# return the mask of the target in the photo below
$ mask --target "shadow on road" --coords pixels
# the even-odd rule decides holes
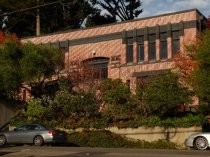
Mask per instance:
[[[91,152],[80,152],[82,153],[77,153],[71,154],[60,156],[58,157],[94,157],[92,156],[96,157],[103,156],[108,153],[106,152],[93,152],[95,153]]]
[[[15,153],[13,152],[0,152],[0,156],[3,156],[11,153]]]

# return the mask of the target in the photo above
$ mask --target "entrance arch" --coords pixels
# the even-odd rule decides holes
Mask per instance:
[[[86,78],[87,77],[94,79],[104,79],[108,77],[108,68],[109,58],[105,57],[93,57],[95,58],[90,58],[83,61],[84,70],[85,71],[83,72],[87,74]]]

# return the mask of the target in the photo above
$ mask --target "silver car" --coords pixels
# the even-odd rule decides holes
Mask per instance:
[[[206,132],[202,133],[199,133],[193,134],[186,139],[185,144],[188,147],[200,150],[205,150],[210,147],[210,132]]]
[[[45,126],[38,124],[25,124],[27,125],[23,125],[11,131],[0,132],[0,146],[2,146],[8,144],[33,144],[37,146],[40,146],[46,143],[65,143],[66,141],[66,134],[64,131],[54,130],[56,129],[51,129]]]

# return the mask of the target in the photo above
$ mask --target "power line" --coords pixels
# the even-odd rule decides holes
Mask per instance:
[[[7,13],[0,14],[0,17],[3,17],[11,15],[16,13],[25,12],[31,10],[40,8],[51,5],[59,3],[61,3],[61,0],[58,0],[58,1],[45,4],[40,5],[33,7],[22,9],[15,11]]]
[[[70,2],[66,2],[62,0],[58,0],[58,1],[45,4],[39,5],[32,7],[18,10],[7,13],[0,14],[0,17],[8,16],[16,13],[25,12],[30,10],[42,8],[48,6],[55,4],[56,4],[60,3],[63,7],[66,6],[66,3],[70,3]],[[78,1],[76,0],[72,0],[72,2],[71,3],[74,4]]]

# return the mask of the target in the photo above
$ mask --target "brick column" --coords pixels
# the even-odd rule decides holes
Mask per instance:
[[[184,52],[184,40],[183,36],[180,36],[180,52]]]
[[[133,45],[133,62],[134,64],[137,63],[137,42],[134,42]]]
[[[159,61],[160,59],[160,40],[158,39],[156,39],[156,60]]]
[[[167,38],[168,48],[167,46],[168,50],[168,59],[171,59],[172,57],[172,38],[170,37]]]
[[[131,77],[130,80],[130,91],[135,94],[136,92],[137,82],[137,78],[135,77]]]
[[[127,45],[125,44],[122,46],[123,48],[122,54],[123,53],[121,56],[121,64],[125,64],[126,62],[126,57]]]
[[[148,60],[148,45],[149,47],[148,41],[144,41],[144,48],[145,58],[145,62],[148,62],[149,58]]]

